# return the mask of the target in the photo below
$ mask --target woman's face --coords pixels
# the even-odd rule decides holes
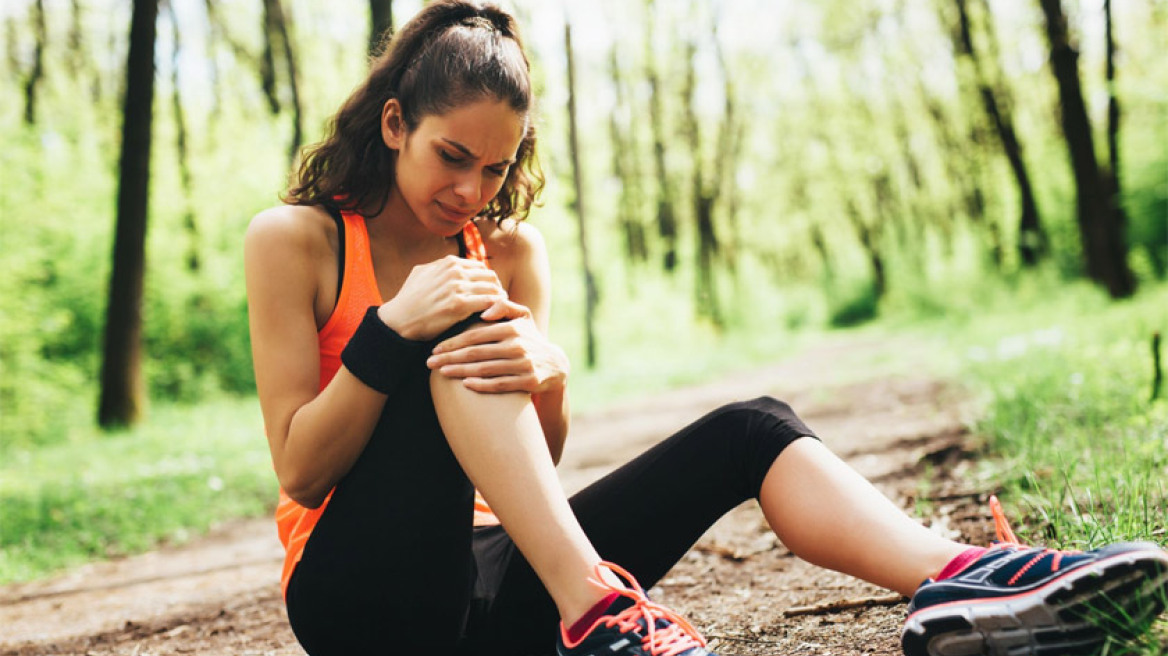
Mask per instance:
[[[396,177],[390,203],[401,200],[428,231],[445,236],[455,235],[494,198],[501,188],[512,165],[524,133],[525,119],[504,102],[493,99],[483,99],[456,108],[444,114],[423,117],[415,130],[406,133],[396,100],[389,101],[383,114],[383,136],[387,146],[397,151]]]

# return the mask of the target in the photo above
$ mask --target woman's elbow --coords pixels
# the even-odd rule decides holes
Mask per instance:
[[[320,507],[327,496],[330,488],[324,488],[317,480],[303,472],[283,471],[285,472],[277,472],[277,477],[281,487],[286,495],[298,504],[306,508],[313,509]]]

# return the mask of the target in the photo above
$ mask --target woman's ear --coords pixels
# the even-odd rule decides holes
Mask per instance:
[[[384,103],[381,118],[381,131],[384,143],[391,149],[399,150],[403,147],[406,137],[406,127],[400,103],[396,98],[391,98]]]

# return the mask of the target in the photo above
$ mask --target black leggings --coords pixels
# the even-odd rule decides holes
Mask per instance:
[[[440,428],[430,395],[428,371],[421,371],[389,399],[366,449],[340,484],[312,534],[289,584],[286,601],[290,623],[299,641],[312,656],[416,653],[518,656],[553,653],[559,617],[551,598],[501,526],[472,528],[473,487],[453,455]],[[757,498],[765,475],[781,451],[798,437],[814,435],[786,404],[766,397],[721,407],[570,498],[576,517],[601,556],[626,568],[647,588],[652,587],[719,517],[749,498]]]

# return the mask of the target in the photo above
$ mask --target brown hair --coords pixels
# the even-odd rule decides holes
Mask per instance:
[[[390,39],[387,49],[372,62],[370,73],[330,121],[325,140],[304,149],[302,162],[283,200],[293,205],[336,204],[369,217],[378,214],[387,202],[395,174],[393,153],[382,141],[381,120],[383,106],[391,97],[399,100],[407,130],[413,131],[424,116],[439,115],[464,104],[487,98],[501,100],[526,119],[525,133],[502,188],[479,215],[496,220],[511,217],[524,219],[545,181],[535,155],[536,133],[530,116],[533,100],[528,63],[514,18],[497,6],[474,0],[439,0],[425,8]]]

